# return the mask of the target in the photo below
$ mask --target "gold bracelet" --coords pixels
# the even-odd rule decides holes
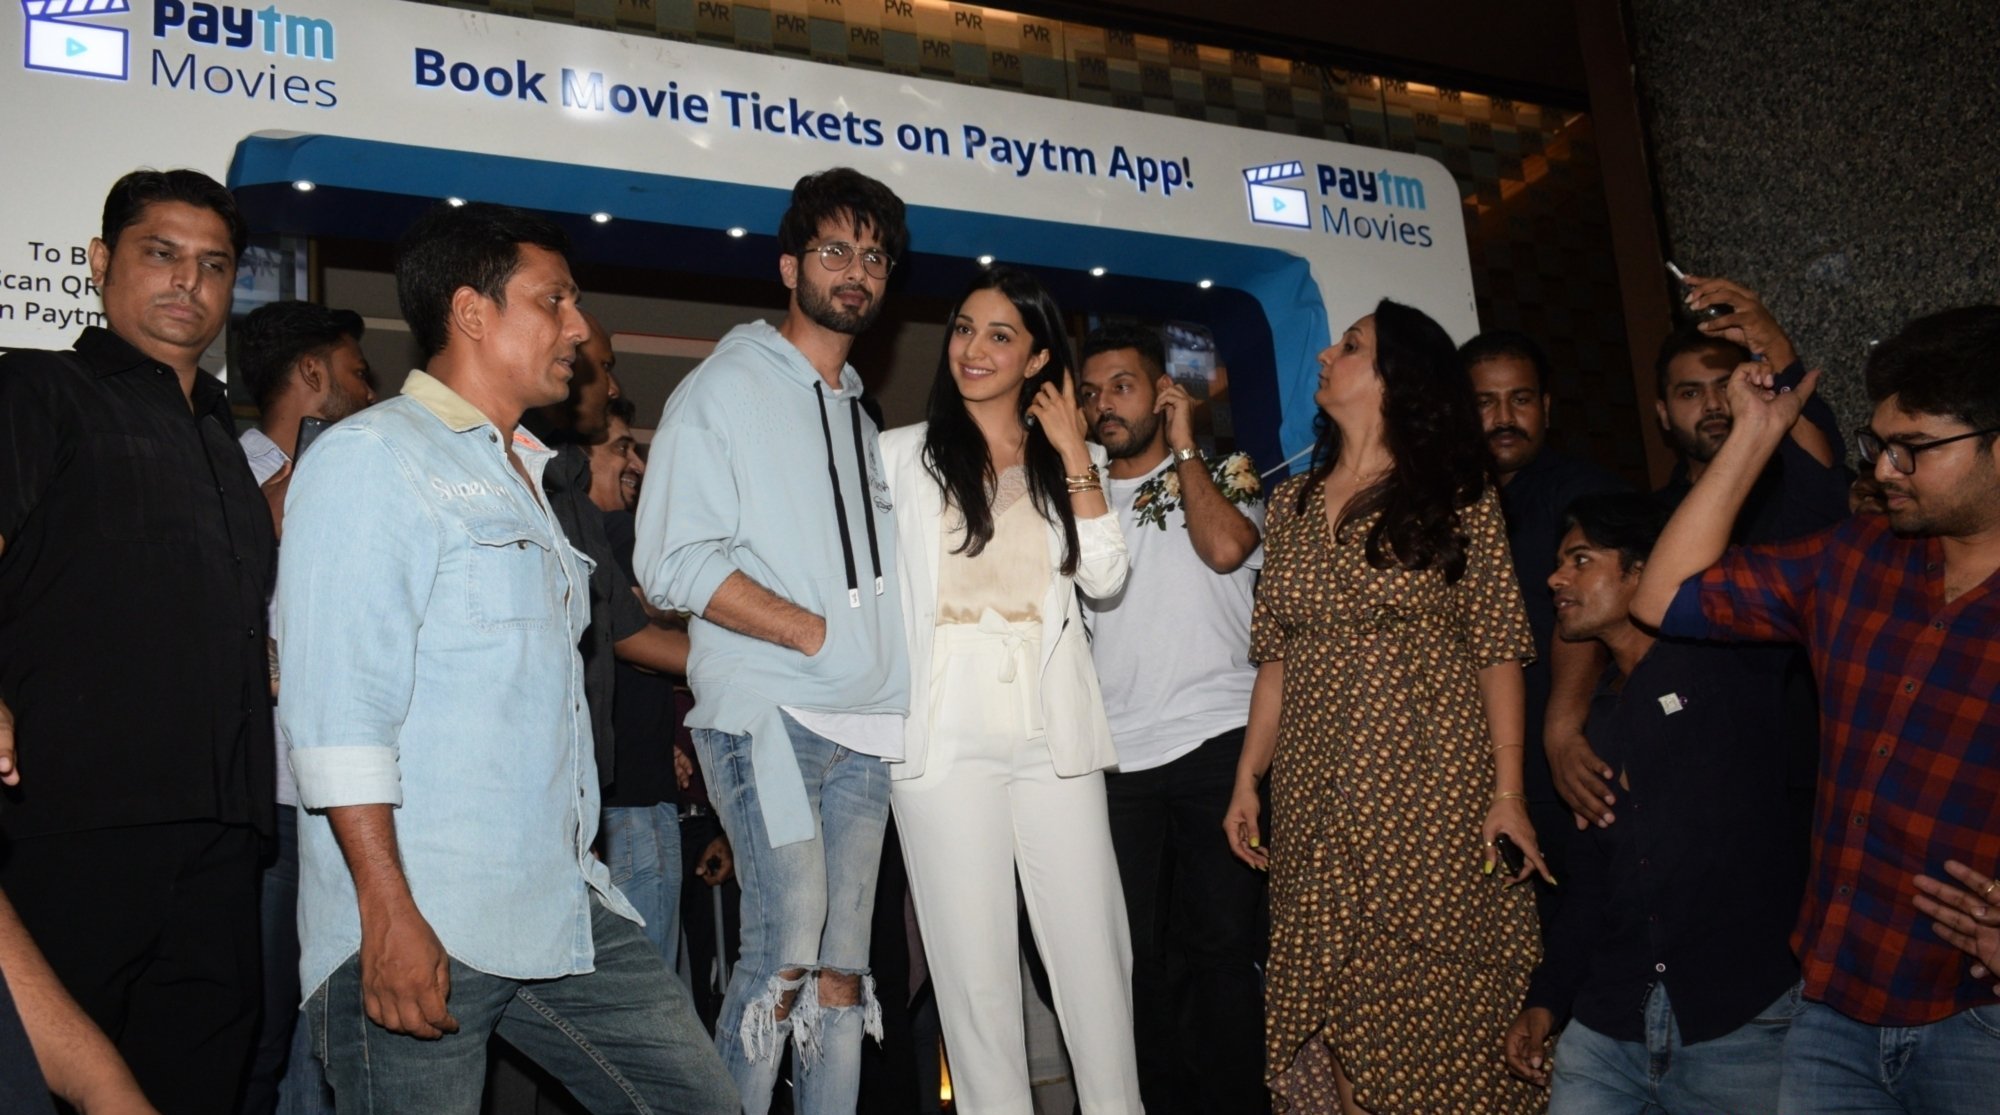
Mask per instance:
[[[1074,475],[1068,475],[1064,477],[1068,492],[1074,494],[1096,490],[1101,487],[1098,468],[1093,464],[1085,473]]]
[[[1524,793],[1512,791],[1499,791],[1494,793],[1493,800],[1496,803],[1500,801],[1509,799],[1525,801],[1527,800]]]

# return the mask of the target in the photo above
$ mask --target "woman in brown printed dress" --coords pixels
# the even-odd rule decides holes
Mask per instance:
[[[1386,1115],[1510,1115],[1541,1110],[1543,1093],[1508,1074],[1498,1051],[1540,951],[1529,888],[1511,885],[1544,868],[1522,797],[1523,663],[1533,652],[1471,394],[1448,335],[1425,314],[1386,300],[1322,354],[1316,402],[1324,418],[1312,470],[1279,486],[1270,503],[1265,565],[1254,609],[1252,659],[1260,664],[1236,789],[1223,827],[1237,856],[1269,871],[1272,926],[1267,995],[1267,1075],[1278,1111]],[[1528,866],[1512,877],[1497,866],[1493,841],[1503,833],[1524,851]],[[1258,782],[1270,773],[1270,847],[1260,841]]]

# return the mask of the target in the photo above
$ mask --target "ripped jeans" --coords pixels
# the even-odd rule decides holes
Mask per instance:
[[[817,822],[817,838],[773,849],[767,837],[751,763],[750,736],[694,729],[693,740],[711,798],[730,838],[742,894],[741,948],[716,1029],[716,1046],[739,1091],[745,1115],[766,1115],[786,1038],[793,1044],[796,1110],[802,1115],[849,1115],[857,1105],[863,1033],[881,1039],[880,1009],[867,967],[876,878],[888,808],[889,780],[886,765],[873,757],[852,752],[804,728],[787,715],[785,721]],[[854,991],[821,988],[821,972],[856,976]],[[792,1005],[778,1018],[784,1001]]]

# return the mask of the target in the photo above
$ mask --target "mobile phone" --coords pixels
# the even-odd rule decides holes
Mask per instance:
[[[1725,303],[1713,303],[1699,309],[1687,307],[1684,296],[1680,307],[1699,322],[1735,313],[1735,306]],[[1671,260],[1666,260],[1665,265],[1666,270],[1681,286],[1684,292],[1690,281],[1686,274]]]
[[[292,459],[295,464],[301,459],[314,440],[333,423],[329,420],[318,416],[307,415],[301,418]]]
[[[1503,833],[1495,837],[1493,842],[1501,861],[1509,875],[1518,875],[1525,864],[1525,856],[1523,852],[1507,834]]]

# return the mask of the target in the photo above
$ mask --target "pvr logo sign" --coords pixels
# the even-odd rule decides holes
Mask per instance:
[[[1311,228],[1312,217],[1306,192],[1302,188],[1271,184],[1301,177],[1305,172],[1300,162],[1285,162],[1247,168],[1243,172],[1247,187],[1250,217],[1253,222],[1303,228]]]
[[[101,26],[76,20],[129,12],[129,0],[20,0],[26,19],[25,66],[30,69],[123,81],[128,78],[128,32],[122,28]]]

